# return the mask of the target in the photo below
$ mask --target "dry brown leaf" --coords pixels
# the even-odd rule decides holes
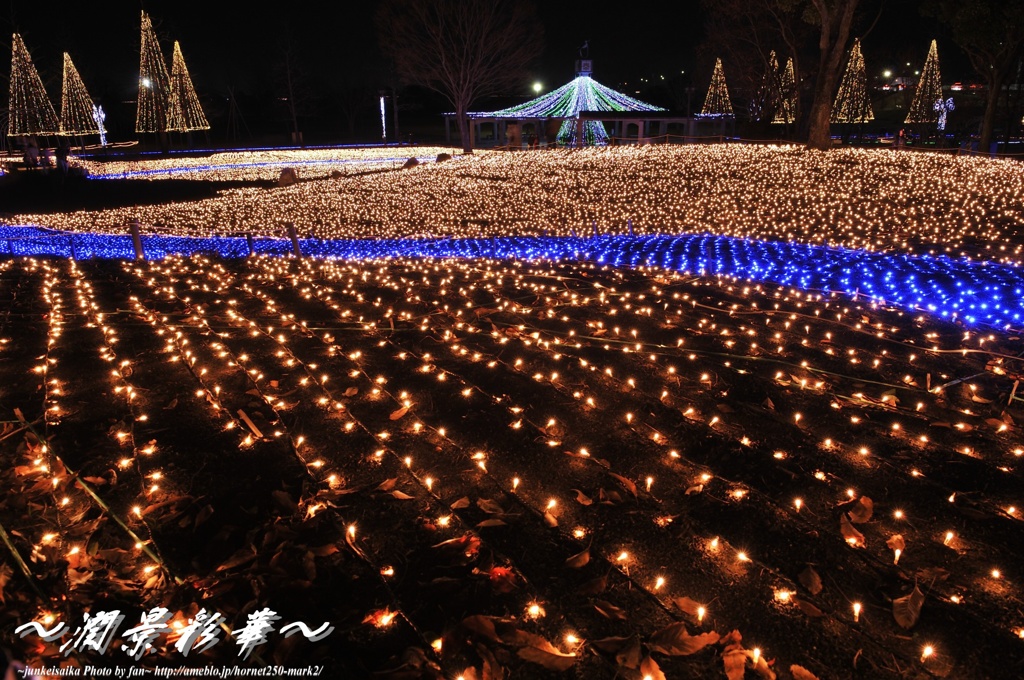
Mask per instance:
[[[377,486],[375,490],[382,492],[388,492],[395,488],[397,482],[397,478],[389,478],[384,481]]]
[[[747,654],[740,644],[729,645],[722,655],[724,670],[728,680],[743,680],[744,678],[747,658]]]
[[[256,551],[254,547],[250,545],[240,549],[218,567],[215,571],[224,571],[232,569],[252,561],[256,556]]]
[[[473,615],[462,620],[461,625],[469,631],[473,633],[477,636],[490,641],[500,643],[504,641],[497,635],[493,617],[478,615]]]
[[[636,635],[629,637],[610,637],[591,641],[590,645],[601,651],[608,653],[617,653],[626,647],[627,643],[632,643],[635,639],[637,642],[637,647],[639,647],[639,641]]]
[[[799,582],[813,595],[819,594],[823,588],[821,578],[812,566],[808,565],[798,576]]]
[[[808,670],[801,666],[794,664],[789,669],[791,674],[795,680],[820,680],[817,676]]]
[[[449,506],[453,509],[463,509],[469,507],[470,503],[470,499],[468,497],[464,497],[457,500]]]
[[[523,633],[523,638],[531,640],[526,645],[517,650],[517,655],[523,659],[541,665],[549,670],[563,672],[572,667],[577,659],[576,654],[566,654],[557,649],[546,640],[539,636]]]
[[[479,498],[476,503],[480,509],[489,514],[504,514],[504,509],[496,502],[492,500],[484,498]]]
[[[576,501],[584,506],[590,506],[594,501],[590,498],[580,490],[574,489],[576,492]]]
[[[545,522],[548,526],[553,528],[558,526],[558,521],[556,517],[549,512],[545,511],[543,514],[543,518]]]
[[[921,610],[925,600],[925,596],[915,583],[914,589],[908,595],[893,600],[893,614],[895,619],[900,626],[905,629],[910,629],[916,624],[920,616]]]
[[[707,646],[717,643],[721,637],[715,632],[702,633],[695,636],[689,634],[684,623],[675,622],[653,633],[648,641],[648,645],[652,651],[674,656],[683,656],[693,654]]]
[[[850,546],[863,548],[865,544],[865,538],[851,523],[846,513],[841,516],[841,534]]]
[[[810,602],[799,598],[794,598],[797,605],[806,615],[812,618],[819,618],[825,616],[825,615],[817,606]]]
[[[494,518],[490,518],[482,521],[475,526],[478,528],[487,528],[492,527],[507,526],[507,523],[500,519]]]
[[[393,490],[390,495],[396,499],[401,500],[409,500],[414,498],[414,497],[403,492],[399,490]]]
[[[644,680],[650,679],[653,680],[667,680],[664,674],[657,663],[652,657],[648,655],[641,661],[639,670]]]
[[[701,604],[687,597],[683,597],[681,598],[675,598],[673,601],[678,608],[689,615],[695,618],[699,616],[699,610],[702,606]]]
[[[628,491],[635,497],[637,494],[637,488],[635,483],[631,480],[618,474],[609,472],[610,475],[616,480]]]
[[[865,523],[869,521],[873,513],[873,502],[868,496],[861,496],[848,512],[850,519],[853,523]]]
[[[593,605],[599,614],[610,620],[615,620],[624,621],[628,619],[624,610],[611,603],[601,600],[595,600]]]
[[[390,414],[389,419],[393,421],[400,419],[409,411],[409,407],[403,407],[394,411]]]
[[[579,569],[589,563],[590,559],[590,554],[589,549],[585,549],[584,551],[572,556],[565,561],[566,566],[573,569]]]
[[[343,393],[345,397],[352,397],[359,393],[359,389],[353,386],[346,389],[344,393]]]
[[[621,667],[632,669],[638,668],[640,664],[642,651],[640,641],[638,636],[635,635],[628,639],[626,644],[622,647],[616,655],[616,662]]]
[[[904,551],[906,546],[904,538],[899,534],[895,534],[888,539],[886,545],[892,550],[897,550]]]
[[[762,656],[758,656],[757,659],[753,663],[753,671],[761,678],[765,680],[776,680],[776,675],[766,659]],[[747,654],[753,654],[751,652]]]
[[[578,593],[586,595],[594,595],[602,593],[606,590],[608,581],[608,576],[606,575],[592,580],[585,583],[579,588]]]

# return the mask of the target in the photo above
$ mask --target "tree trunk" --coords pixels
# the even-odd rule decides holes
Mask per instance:
[[[998,100],[1001,94],[1003,82],[1005,79],[1004,74],[996,72],[993,76],[989,83],[989,86],[986,98],[986,106],[982,121],[979,143],[979,153],[987,154],[991,143],[993,134],[995,119],[998,107]]]
[[[462,144],[463,152],[467,154],[472,154],[472,141],[470,135],[468,114],[463,107],[458,107],[456,112],[459,131]]]
[[[837,2],[834,10],[836,14],[829,12],[828,5],[822,0],[813,0],[821,20],[821,34],[819,42],[820,53],[819,70],[809,117],[809,124],[807,148],[811,149],[828,150],[831,146],[830,123],[834,96],[839,78],[846,45],[848,41],[854,12],[859,0],[844,0]]]

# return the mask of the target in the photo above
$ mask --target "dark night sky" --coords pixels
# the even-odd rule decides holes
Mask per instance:
[[[21,33],[53,97],[59,98],[62,51],[69,51],[93,96],[109,106],[134,99],[137,83],[140,8],[144,7],[152,18],[167,54],[174,39],[179,40],[196,86],[203,99],[225,97],[230,85],[240,94],[259,95],[279,93],[281,48],[290,43],[304,75],[306,89],[324,93],[344,82],[364,82],[376,87],[386,84],[372,20],[378,2],[281,2],[268,9],[232,0],[179,0],[169,1],[33,2],[10,0],[0,14],[0,31]],[[519,94],[525,97],[534,78],[550,89],[571,79],[578,47],[588,39],[597,79],[613,86],[629,81],[631,88],[642,76],[651,79],[684,71],[696,87],[703,90],[711,73],[696,73],[704,25],[699,0],[656,1],[610,5],[572,0],[548,0],[537,5],[545,31],[546,50]],[[881,20],[865,42],[865,57],[871,72],[912,60],[919,69],[931,37],[939,37],[945,81],[971,77],[961,54],[936,25],[919,17],[917,0],[886,0]]]

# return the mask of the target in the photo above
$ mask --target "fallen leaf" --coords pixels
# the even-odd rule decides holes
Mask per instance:
[[[791,674],[795,680],[820,680],[817,676],[808,670],[801,666],[794,664],[789,669]]]
[[[487,528],[492,527],[507,526],[507,523],[500,519],[495,518],[491,518],[482,521],[475,526],[478,528]]]
[[[886,545],[892,550],[897,550],[904,551],[906,546],[904,538],[899,534],[895,534],[888,539]]]
[[[907,595],[893,600],[893,614],[895,619],[900,626],[905,629],[909,629],[915,625],[920,616],[921,610],[925,600],[925,596],[915,583],[914,589]]]
[[[498,635],[495,628],[493,617],[478,615],[473,615],[463,619],[461,623],[462,626],[479,637],[493,642],[502,643],[503,641]]]
[[[697,617],[699,614],[699,610],[702,606],[701,604],[687,597],[683,597],[681,598],[675,598],[673,601],[678,608],[692,617]]]
[[[638,668],[640,664],[642,651],[640,641],[638,636],[635,635],[628,639],[627,643],[616,655],[616,663],[620,666],[625,668],[634,669]]]
[[[256,552],[254,547],[250,545],[240,549],[219,566],[217,567],[216,571],[224,571],[232,569],[242,565],[252,560],[256,557]]]
[[[403,492],[399,490],[393,490],[390,495],[396,499],[401,500],[409,500],[414,498],[414,497]]]
[[[359,390],[358,388],[353,386],[346,389],[344,393],[343,393],[345,397],[352,397],[358,394]]]
[[[851,523],[846,513],[841,516],[841,532],[847,543],[854,547],[864,547],[865,538]]]
[[[576,492],[576,501],[584,506],[590,506],[594,501],[590,498],[580,490],[574,489]]]
[[[747,657],[745,650],[738,644],[732,644],[722,654],[724,670],[728,680],[744,680]]]
[[[504,514],[504,509],[496,502],[492,500],[484,498],[479,498],[476,503],[480,509],[489,514]]]
[[[577,569],[581,568],[590,562],[590,554],[589,549],[585,549],[584,551],[572,556],[565,561],[565,564],[568,568]]]
[[[873,502],[868,496],[861,496],[848,512],[850,519],[853,523],[865,523],[869,521],[873,513]]]
[[[543,519],[548,526],[553,528],[558,526],[558,522],[556,517],[549,512],[545,511],[543,515]]]
[[[601,600],[595,600],[593,605],[598,613],[610,620],[615,620],[624,621],[628,619],[624,610],[611,603]]]
[[[717,643],[721,637],[714,631],[691,636],[688,632],[684,623],[675,622],[653,633],[648,641],[649,648],[653,651],[674,656],[681,656],[690,655],[709,645]]]
[[[585,583],[579,588],[578,593],[586,595],[595,595],[603,592],[607,589],[608,576],[607,575],[591,580]]]
[[[641,661],[639,670],[644,680],[667,680],[664,674],[657,663],[652,657],[648,655]]]
[[[397,478],[389,478],[384,481],[377,486],[375,490],[382,492],[388,492],[395,488],[397,482]]]
[[[549,670],[563,672],[572,667],[577,659],[576,654],[565,654],[556,648],[549,642],[539,636],[523,633],[521,634],[531,641],[526,645],[517,650],[517,655],[523,659],[541,665]]]
[[[634,482],[627,478],[622,476],[615,473],[608,473],[616,480],[628,491],[635,497],[637,494],[637,488]]]
[[[452,503],[450,506],[453,509],[463,509],[469,507],[470,503],[470,499],[467,497],[463,497]]]
[[[685,491],[685,495],[689,495],[703,492],[704,485],[702,484],[692,486],[688,487]]]
[[[614,653],[616,654],[626,647],[627,643],[630,643],[635,640],[639,648],[639,641],[636,635],[629,637],[610,637],[591,641],[590,645],[601,651],[608,653]]]
[[[823,588],[821,578],[812,566],[808,565],[798,576],[799,582],[813,595],[819,594]]]
[[[799,598],[794,598],[797,605],[806,615],[812,618],[820,618],[826,615],[817,606],[810,602]]]
[[[389,419],[393,421],[400,419],[409,411],[409,407],[403,407],[394,411],[390,414]]]

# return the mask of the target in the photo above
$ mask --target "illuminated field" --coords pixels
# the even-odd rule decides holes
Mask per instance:
[[[208,201],[58,215],[16,215],[14,222],[83,231],[121,231],[136,216],[148,228],[181,233],[276,230],[285,222],[293,222],[301,233],[327,238],[377,238],[419,235],[458,236],[493,236],[584,233],[596,226],[602,232],[624,233],[630,219],[636,233],[710,233],[904,252],[964,255],[1019,265],[1024,251],[1024,173],[1017,162],[892,151],[838,150],[826,154],[789,147],[728,145],[660,146],[487,154],[440,164],[428,163],[407,171],[304,183],[283,189],[236,189]]]
[[[434,160],[439,153],[455,154],[456,150],[449,147],[360,147],[342,148],[218,152],[205,156],[155,158],[127,161],[94,160],[87,158],[72,158],[74,163],[83,167],[91,177],[99,179],[142,179],[157,180],[169,177],[223,181],[277,180],[283,168],[290,167],[298,169],[301,178],[306,174],[321,177],[332,172],[345,174],[383,167],[399,167],[412,156],[424,161]]]
[[[323,176],[338,162],[346,176],[278,188],[229,189],[216,199],[56,215],[19,215],[0,231],[0,402],[7,419],[0,434],[0,518],[14,563],[0,563],[0,631],[27,621],[79,623],[82,609],[179,609],[145,664],[181,665],[176,633],[200,606],[225,615],[225,628],[238,631],[252,610],[268,606],[289,622],[336,626],[331,638],[315,643],[273,635],[250,665],[323,663],[332,677],[661,679],[1016,678],[1024,666],[1024,434],[1024,272],[1024,174],[1016,163],[920,154],[843,150],[821,155],[791,148],[731,145],[480,154],[393,172],[354,174],[387,163],[390,150],[258,153],[101,166],[136,179],[268,180],[286,163]],[[1,640],[29,663],[63,658],[57,644],[31,636]],[[236,639],[226,634],[195,664],[238,664]],[[126,657],[116,649],[103,656],[71,654],[67,663],[118,664]],[[141,262],[125,227],[136,216],[143,224]],[[282,228],[295,224],[302,260]]]
[[[730,662],[787,676],[795,664],[823,678],[848,676],[851,659],[871,678],[904,678],[907,671],[959,678],[999,677],[998,668],[1020,663],[1022,527],[1020,407],[1004,411],[1021,339],[1003,334],[982,334],[856,300],[714,278],[578,264],[397,260],[346,264],[276,258],[222,261],[198,257],[153,263],[8,260],[1,265],[8,311],[2,330],[3,398],[48,438],[6,447],[0,509],[18,547],[53,590],[80,604],[109,591],[126,607],[201,599],[235,626],[252,598],[294,620],[337,625],[331,643],[298,648],[357,678],[412,648],[453,677],[481,664],[535,678],[570,666],[579,677],[608,678],[629,670],[630,654],[670,677],[720,677]],[[54,613],[27,588],[8,588],[4,622]],[[235,645],[226,641],[203,660],[231,662]],[[276,637],[263,650],[267,660],[288,652]],[[17,518],[8,510],[20,499],[39,509]],[[917,585],[923,605],[904,599]]]

